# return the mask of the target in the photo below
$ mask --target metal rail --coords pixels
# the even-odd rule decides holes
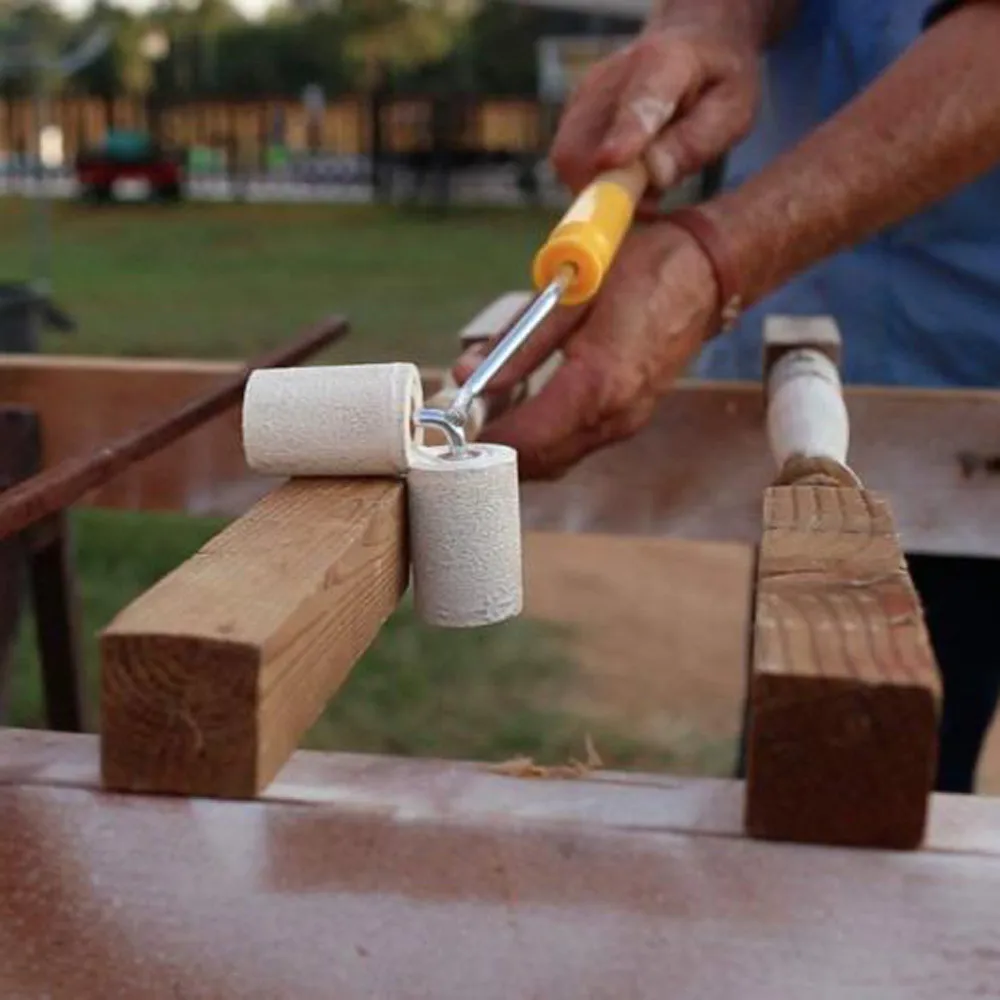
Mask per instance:
[[[0,493],[0,541],[16,534],[35,523],[72,505],[91,490],[100,487],[134,463],[150,456],[240,402],[248,376],[256,369],[296,365],[345,336],[349,328],[347,319],[335,316],[326,319],[291,343],[271,351],[250,362],[241,372],[222,381],[218,387],[198,397],[164,417],[153,420],[114,440],[92,453],[67,460]]]

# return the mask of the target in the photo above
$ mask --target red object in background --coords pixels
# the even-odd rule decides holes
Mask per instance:
[[[123,148],[110,138],[102,147],[81,153],[76,160],[76,177],[83,197],[90,200],[108,201],[113,199],[116,185],[121,182],[140,182],[147,185],[150,197],[171,201],[179,200],[183,193],[184,171],[180,157],[165,151],[145,137],[129,137],[129,144]]]

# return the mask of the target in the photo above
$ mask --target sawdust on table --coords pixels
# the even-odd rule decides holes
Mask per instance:
[[[537,765],[531,757],[517,757],[490,767],[491,772],[505,776],[524,779],[543,779],[570,780],[582,778],[604,768],[603,762],[589,733],[585,738],[586,761],[579,761],[572,757],[566,765],[547,766]]]

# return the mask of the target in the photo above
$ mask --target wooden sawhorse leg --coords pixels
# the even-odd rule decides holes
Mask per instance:
[[[10,654],[18,631],[27,580],[35,622],[47,723],[52,730],[80,732],[85,728],[78,632],[78,613],[68,521],[62,511],[0,543],[0,705],[0,713],[6,714],[7,674]],[[36,414],[25,407],[0,408],[0,489],[6,489],[36,474],[41,466],[41,437]]]

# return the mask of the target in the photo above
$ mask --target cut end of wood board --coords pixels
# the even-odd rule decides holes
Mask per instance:
[[[105,788],[135,792],[181,792],[194,795],[230,794],[247,798],[260,791],[256,755],[251,751],[257,741],[259,650],[248,644],[214,641],[206,637],[145,634],[113,629],[102,635],[100,645],[103,666],[102,693],[101,768]]]
[[[907,572],[887,501],[875,493],[834,487],[792,486],[768,490],[757,584],[748,741],[746,832],[760,838],[830,845],[914,849],[922,843],[936,767],[940,684],[918,597]]]
[[[922,845],[927,822],[928,800],[934,779],[936,714],[933,697],[919,685],[871,685],[861,681],[826,678],[807,682],[795,677],[757,676],[752,683],[751,704],[753,734],[748,755],[747,833],[756,838],[828,845],[912,850]]]
[[[102,779],[107,789],[241,799],[256,796],[267,786],[396,607],[409,579],[404,486],[401,482],[380,480],[294,480],[272,493],[119,615],[102,635]]]

